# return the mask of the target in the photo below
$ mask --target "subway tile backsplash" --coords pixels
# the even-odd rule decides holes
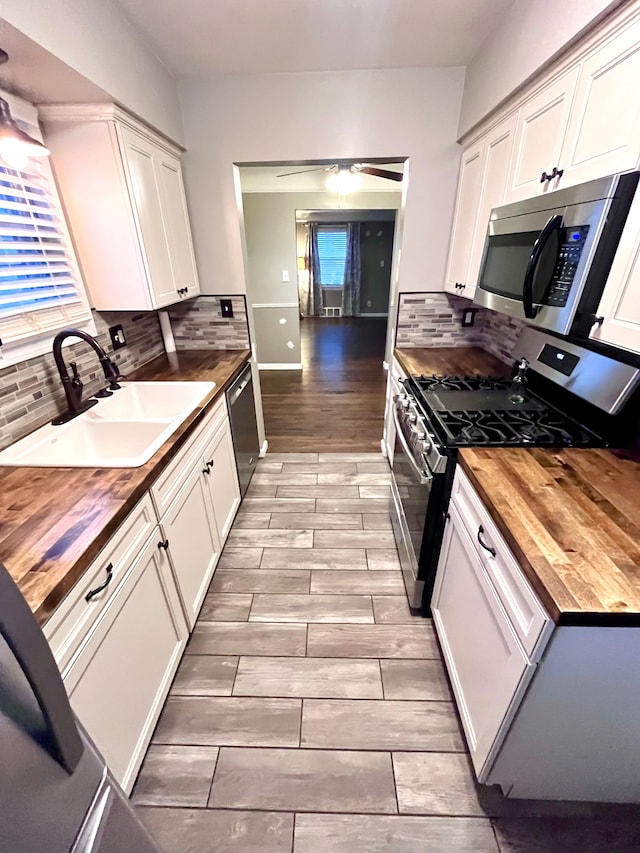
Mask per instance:
[[[518,336],[524,324],[520,321],[474,305],[469,301],[440,291],[434,292],[400,294],[396,344],[398,348],[451,346],[455,347],[480,346],[507,363],[512,362],[512,351]],[[474,327],[462,327],[462,312],[470,307],[476,310]]]
[[[228,297],[208,296],[201,296],[187,302],[173,306],[168,310],[177,350],[194,349],[211,349],[240,350],[249,349],[249,337],[245,301],[243,296]],[[233,318],[222,317],[220,301],[223,297],[231,300],[234,314]]]
[[[52,354],[48,353],[0,370],[0,450],[47,422],[67,406]],[[164,345],[156,312],[94,312],[98,341],[116,362],[123,375],[164,353]],[[104,376],[95,353],[86,343],[80,341],[63,350],[65,363],[75,360],[84,385],[84,396],[89,396],[105,385]],[[119,323],[123,325],[127,343],[125,347],[112,353],[108,327]]]

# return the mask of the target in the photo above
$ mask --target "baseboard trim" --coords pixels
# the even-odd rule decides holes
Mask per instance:
[[[361,312],[358,316],[361,318],[385,318],[389,317],[388,312],[384,313]]]
[[[301,362],[297,363],[258,363],[258,370],[302,370],[302,363]]]
[[[266,455],[268,450],[268,440],[265,439],[261,447],[259,453],[259,457],[263,459]]]

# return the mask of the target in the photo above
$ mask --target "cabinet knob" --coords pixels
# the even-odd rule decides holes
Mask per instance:
[[[158,544],[158,548],[167,551],[169,546],[169,542],[167,538],[164,540],[159,542]]]
[[[541,175],[540,182],[540,183],[544,183],[546,181],[550,179],[550,177],[551,176],[547,175],[546,171],[543,171]]]
[[[208,475],[210,474],[210,467],[208,463],[207,463],[205,467],[205,468],[202,469],[202,473]]]
[[[605,317],[604,316],[594,315],[596,314],[592,315],[592,325],[596,325],[600,328],[602,326],[605,319]]]

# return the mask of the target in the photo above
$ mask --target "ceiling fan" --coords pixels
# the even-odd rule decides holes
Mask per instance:
[[[374,165],[363,163],[357,163],[350,165],[343,165],[335,164],[327,166],[321,166],[277,175],[278,178],[322,170],[336,174],[357,174],[362,173],[389,180],[396,181],[403,181],[403,173],[380,168]]]

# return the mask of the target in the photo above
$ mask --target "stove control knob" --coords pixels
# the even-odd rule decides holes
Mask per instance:
[[[417,415],[414,413],[413,413],[409,415],[409,422],[412,424],[416,424],[417,422]]]
[[[425,436],[424,435],[424,439],[422,443],[422,450],[424,453],[428,453],[432,447],[432,443],[430,439]]]
[[[426,433],[422,430],[417,431],[417,439],[423,442],[426,443]]]
[[[401,404],[404,409],[408,409],[410,405],[410,401],[408,397],[404,394],[401,398]]]

